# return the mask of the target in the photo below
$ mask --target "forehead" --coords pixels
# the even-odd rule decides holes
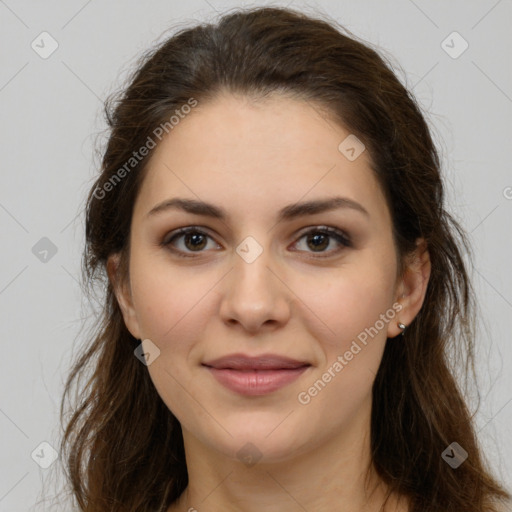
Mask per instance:
[[[147,210],[152,205],[176,195],[205,200],[243,211],[251,210],[261,213],[301,199],[314,199],[328,195],[342,195],[362,203],[377,216],[388,215],[385,200],[371,166],[371,160],[367,150],[354,160],[350,161],[338,146],[351,135],[348,130],[331,119],[315,104],[279,95],[256,101],[244,97],[224,94],[204,104],[200,103],[166,135],[154,150],[137,202]]]

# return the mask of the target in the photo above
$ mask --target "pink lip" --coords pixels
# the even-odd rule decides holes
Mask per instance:
[[[276,355],[267,354],[256,357],[250,357],[243,354],[232,354],[203,364],[221,384],[233,391],[243,395],[254,396],[267,394],[275,391],[294,381],[311,365],[307,363]]]

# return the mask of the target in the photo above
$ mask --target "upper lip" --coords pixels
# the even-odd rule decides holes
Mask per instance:
[[[248,370],[267,370],[290,369],[295,369],[311,365],[309,363],[274,354],[265,354],[258,356],[248,356],[244,354],[232,354],[202,363],[204,365],[212,368],[219,369]]]

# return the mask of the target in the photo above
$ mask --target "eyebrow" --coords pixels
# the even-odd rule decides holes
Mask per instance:
[[[341,208],[345,208],[353,210],[369,216],[368,211],[359,203],[351,199],[339,196],[330,198],[314,200],[298,203],[288,205],[280,210],[277,218],[278,222],[308,215],[312,215]],[[152,217],[158,214],[171,210],[182,210],[189,213],[205,216],[222,220],[226,220],[228,216],[227,211],[218,206],[198,200],[182,198],[171,198],[158,204],[148,212],[147,216]]]

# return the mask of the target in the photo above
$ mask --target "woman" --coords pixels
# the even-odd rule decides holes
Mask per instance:
[[[66,395],[88,370],[93,369],[65,431],[63,447],[68,455],[68,474],[79,511],[300,511],[497,511],[509,496],[489,474],[481,454],[467,407],[447,361],[455,346],[472,355],[472,292],[462,255],[467,249],[463,231],[445,210],[439,159],[420,108],[377,53],[331,24],[286,9],[260,8],[226,15],[218,23],[181,31],[145,57],[123,94],[106,108],[111,134],[104,154],[102,171],[90,193],[87,207],[85,269],[90,283],[107,276],[103,323],[69,377]]]

